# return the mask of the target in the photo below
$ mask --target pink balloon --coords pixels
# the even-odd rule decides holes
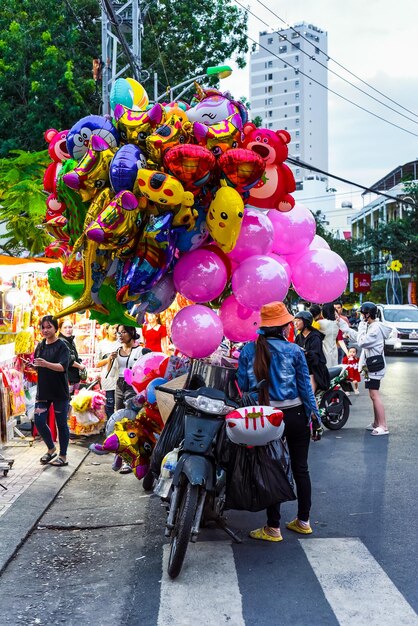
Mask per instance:
[[[284,268],[288,276],[289,280],[289,285],[290,287],[291,275],[291,267],[285,257],[272,252],[271,252],[267,255],[269,256],[280,263]]]
[[[234,295],[230,295],[223,301],[219,310],[219,316],[223,325],[224,333],[227,339],[235,342],[252,341],[256,339],[257,335],[256,331],[260,324],[260,312],[252,310],[241,305],[237,300]]]
[[[199,304],[188,306],[180,310],[175,316],[172,323],[171,332],[171,337],[174,344],[177,349],[184,354],[192,358],[202,358],[208,356],[214,352],[222,340],[223,336],[223,329],[221,321],[214,311],[207,307]]]
[[[240,304],[253,310],[259,310],[263,305],[273,301],[282,301],[288,292],[289,280],[283,265],[271,257],[264,255],[255,255],[242,262],[232,275],[232,287],[233,293]]]
[[[255,209],[245,208],[240,233],[234,248],[227,256],[231,259],[239,263],[251,256],[258,254],[266,254],[272,249],[273,243],[274,231],[273,226],[267,214]]]
[[[168,358],[166,354],[157,352],[150,352],[140,357],[136,362],[132,369],[124,369],[124,376],[125,380],[129,385],[133,386],[138,393],[145,389],[150,381],[160,375],[159,369],[164,360]]]
[[[228,273],[225,265],[219,255],[207,249],[200,248],[183,255],[174,267],[173,277],[175,286],[178,292],[188,299],[198,303],[207,302],[216,298],[222,293],[226,285],[228,277]]]
[[[313,239],[309,246],[309,249],[319,249],[321,248],[326,249],[330,249],[330,247],[326,240],[320,236],[316,234]]]
[[[304,254],[292,268],[292,280],[294,288],[297,293],[302,299],[315,303],[322,303],[332,301],[340,296],[344,291],[346,287],[348,278],[348,272],[346,264],[340,256],[331,250],[322,248],[323,249],[310,250]]]
[[[273,252],[280,254],[294,254],[308,247],[312,241],[316,230],[316,224],[315,219],[310,210],[300,205],[296,204],[294,208],[288,212],[283,212],[272,210],[268,211],[268,216],[273,225],[274,233]]]

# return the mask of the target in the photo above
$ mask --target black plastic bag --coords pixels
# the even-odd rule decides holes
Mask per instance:
[[[152,453],[150,464],[150,468],[155,476],[159,476],[162,461],[165,455],[179,445],[184,438],[184,426],[185,408],[176,403],[171,412],[164,427]]]
[[[258,446],[250,448],[243,446],[232,444],[229,453],[229,461],[227,471],[226,494],[226,508],[231,509],[246,510],[254,512],[265,509],[269,506],[278,503],[296,499],[293,486],[288,450],[283,440],[279,438],[265,446]]]

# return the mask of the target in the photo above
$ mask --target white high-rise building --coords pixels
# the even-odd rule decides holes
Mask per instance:
[[[251,54],[250,83],[251,118],[262,117],[262,126],[274,130],[287,129],[292,138],[289,147],[289,156],[313,165],[326,172],[328,171],[328,91],[322,85],[327,86],[327,32],[311,24],[300,23],[291,28],[270,32],[261,32],[259,36],[259,44],[256,51]],[[304,177],[310,177],[310,194],[312,191],[312,175],[321,183],[321,196],[327,185],[326,177],[289,164],[294,174],[298,190],[302,192]]]

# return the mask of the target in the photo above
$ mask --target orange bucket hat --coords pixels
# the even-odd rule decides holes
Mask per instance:
[[[290,314],[283,302],[276,301],[265,305],[261,309],[261,318],[260,327],[265,327],[282,326],[288,324],[294,320],[294,316]]]

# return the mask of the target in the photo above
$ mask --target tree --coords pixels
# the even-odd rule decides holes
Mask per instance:
[[[44,130],[52,127],[60,130],[68,128],[80,118],[91,113],[98,113],[100,108],[100,87],[92,78],[92,59],[101,57],[100,18],[100,3],[95,0],[43,0],[37,3],[26,0],[2,0],[0,15],[0,117],[2,121],[0,133],[0,156],[6,156],[11,149],[38,150],[45,148],[43,137]],[[246,36],[247,16],[235,6],[231,0],[201,0],[197,3],[190,0],[175,4],[170,0],[157,0],[150,4],[144,19],[144,31],[142,41],[142,65],[151,75],[144,85],[151,92],[153,83],[153,71],[157,72],[162,87],[176,84],[196,75],[204,73],[207,66],[221,64],[235,55],[237,64],[241,67],[245,64],[244,55],[248,49]]]
[[[405,270],[410,273],[412,277],[418,278],[418,183],[409,181],[404,183],[404,189],[405,195],[413,206],[403,210],[403,218],[386,223],[380,222],[377,228],[367,228],[365,234],[365,242],[376,251],[388,250],[393,258],[401,261]]]
[[[21,151],[13,151],[11,158],[0,159],[0,227],[5,227],[6,233],[0,236],[0,248],[3,253],[18,257],[28,252],[33,256],[41,253],[52,239],[44,230],[39,228],[44,218],[46,210],[45,195],[42,190],[43,173],[50,162],[49,156],[47,151],[28,153]]]
[[[94,100],[95,85],[91,75],[92,57],[99,56],[100,44],[100,25],[97,21],[99,4],[94,0],[72,0],[68,2],[17,0],[2,0],[0,15],[0,115],[2,122],[0,133],[0,156],[5,156],[11,149],[36,150],[45,148],[43,133],[48,128],[65,129],[81,117],[97,109]],[[79,23],[74,19],[78,14]]]

